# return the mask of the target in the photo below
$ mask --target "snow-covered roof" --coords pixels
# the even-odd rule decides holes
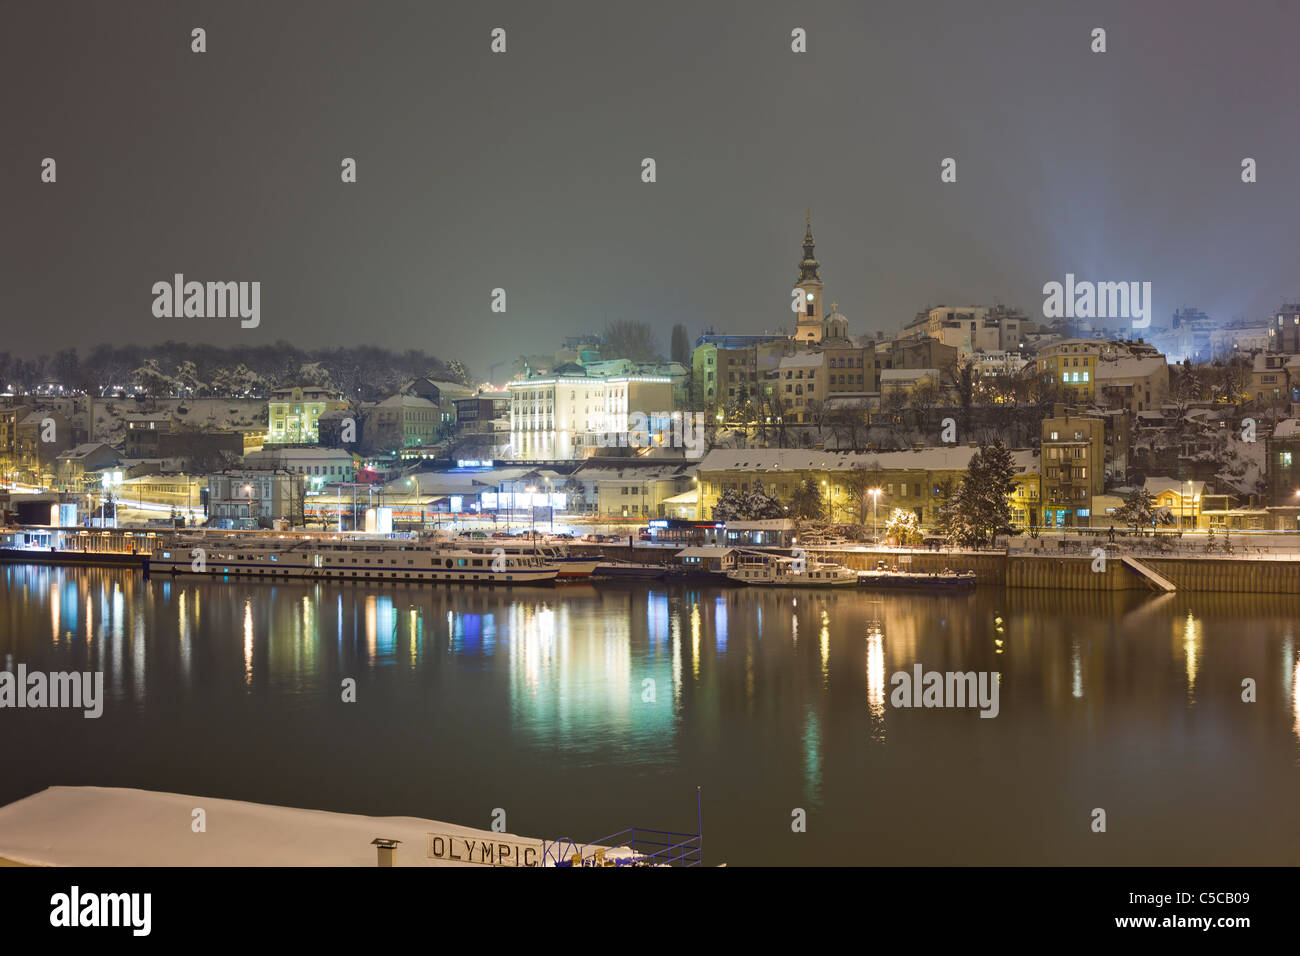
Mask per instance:
[[[1123,357],[1113,360],[1099,362],[1096,368],[1096,379],[1144,378],[1156,373],[1166,365],[1164,356]]]
[[[318,446],[314,447],[299,447],[265,448],[249,452],[244,456],[245,462],[257,462],[279,458],[290,459],[298,461],[307,460],[332,461],[344,458],[352,459],[352,453],[343,449]]]
[[[400,393],[370,405],[371,408],[403,408],[407,407],[420,408],[435,408],[439,407],[429,400],[418,396]]]
[[[928,368],[919,368],[917,369],[885,369],[880,371],[880,381],[885,382],[895,382],[917,381],[923,377],[928,377],[938,380],[940,373],[938,369]]]
[[[66,450],[57,456],[60,459],[65,459],[70,460],[84,458],[100,449],[105,449],[111,453],[116,454],[116,450],[106,443],[95,442],[81,444]]]
[[[1188,489],[1189,482],[1162,476],[1147,477],[1144,486],[1145,490],[1155,496],[1165,492],[1173,492],[1183,498]],[[1205,491],[1206,482],[1202,481],[1190,481],[1192,496],[1201,496]]]
[[[824,364],[824,354],[820,352],[798,352],[794,354],[782,357],[779,364],[781,368],[796,368],[819,367]]]
[[[583,481],[612,481],[624,479],[670,479],[678,476],[685,471],[685,466],[679,462],[666,462],[662,459],[650,459],[646,462],[634,464],[585,464],[573,472],[573,476]]]
[[[846,471],[856,467],[886,470],[908,470],[957,471],[966,469],[976,449],[967,445],[955,445],[907,451],[881,452],[837,452],[812,449],[713,449],[706,454],[699,466],[700,472],[735,471],[771,472],[778,471]],[[1031,450],[1016,450],[1011,453],[1018,468],[1037,468],[1037,458]]]
[[[76,866],[377,866],[377,851],[370,841],[379,838],[400,840],[395,862],[400,866],[475,865],[427,858],[426,837],[429,833],[534,847],[540,864],[543,840],[485,831],[432,820],[410,817],[379,817],[264,805],[233,800],[119,788],[54,786],[0,808],[0,857],[29,865]],[[196,806],[221,824],[196,839],[187,824]]]
[[[1296,419],[1287,419],[1278,423],[1273,430],[1273,438],[1294,438],[1300,435],[1300,422]]]

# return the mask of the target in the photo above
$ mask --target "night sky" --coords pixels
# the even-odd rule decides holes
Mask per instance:
[[[837,300],[854,333],[897,329],[924,305],[1004,302],[1041,317],[1042,284],[1073,272],[1082,279],[1152,281],[1157,323],[1177,306],[1194,305],[1221,319],[1263,318],[1280,300],[1295,297],[1300,201],[1300,2],[1239,2],[667,3],[19,2],[0,3],[0,160],[1,348],[27,355],[108,341],[292,342],[305,348],[365,342],[463,359],[475,374],[619,318],[652,322],[666,352],[672,325],[755,333],[785,325],[809,206],[828,300]],[[180,271],[189,279],[262,282],[261,327],[241,330],[236,319],[155,319],[150,286]],[[340,161],[357,158],[358,183],[340,183]],[[939,182],[940,160],[957,158],[957,183]],[[808,54],[790,52],[792,28],[808,30]],[[491,28],[507,29],[507,53],[489,52]],[[192,27],[206,27],[208,53],[190,52]],[[1092,27],[1107,29],[1107,53],[1090,53]],[[1259,182],[1241,183],[1241,159],[1257,159]],[[489,311],[492,288],[506,288],[508,313]],[[656,158],[658,182],[641,183],[641,158]],[[41,160],[56,158],[58,183],[40,182]]]

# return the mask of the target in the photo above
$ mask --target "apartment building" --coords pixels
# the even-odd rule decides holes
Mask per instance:
[[[1103,416],[1073,413],[1058,404],[1053,416],[1043,420],[1041,427],[1041,494],[1044,524],[1050,527],[1087,527],[1093,519],[1093,498],[1103,493],[1105,485],[1105,436],[1106,420]]]

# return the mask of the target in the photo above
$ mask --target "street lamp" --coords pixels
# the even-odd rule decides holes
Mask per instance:
[[[252,488],[251,484],[245,484],[243,489],[248,496],[249,504],[249,511],[250,529],[255,528],[255,522],[252,505]]]
[[[873,544],[877,543],[877,501],[882,489],[878,487],[869,489],[869,493],[872,497],[873,507]]]
[[[530,539],[533,545],[534,555],[536,552],[535,519],[535,509],[532,496],[536,491],[535,486],[526,486],[526,491],[529,496],[528,501],[530,516]]]

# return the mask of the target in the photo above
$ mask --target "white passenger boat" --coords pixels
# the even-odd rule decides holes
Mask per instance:
[[[557,580],[564,581],[583,580],[591,577],[602,559],[572,556],[565,545],[522,538],[472,538],[460,537],[448,540],[449,546],[468,550],[478,554],[493,554],[499,550],[507,555],[519,555],[538,556],[557,567]]]
[[[443,583],[512,584],[552,583],[558,578],[558,567],[540,555],[480,552],[415,538],[274,538],[251,536],[210,538],[183,535],[153,548],[148,569],[154,574],[254,577],[259,579],[366,580]]]
[[[727,577],[736,582],[753,585],[781,587],[845,587],[858,585],[858,573],[829,562],[808,559],[800,560],[776,555],[741,563],[727,573]]]

